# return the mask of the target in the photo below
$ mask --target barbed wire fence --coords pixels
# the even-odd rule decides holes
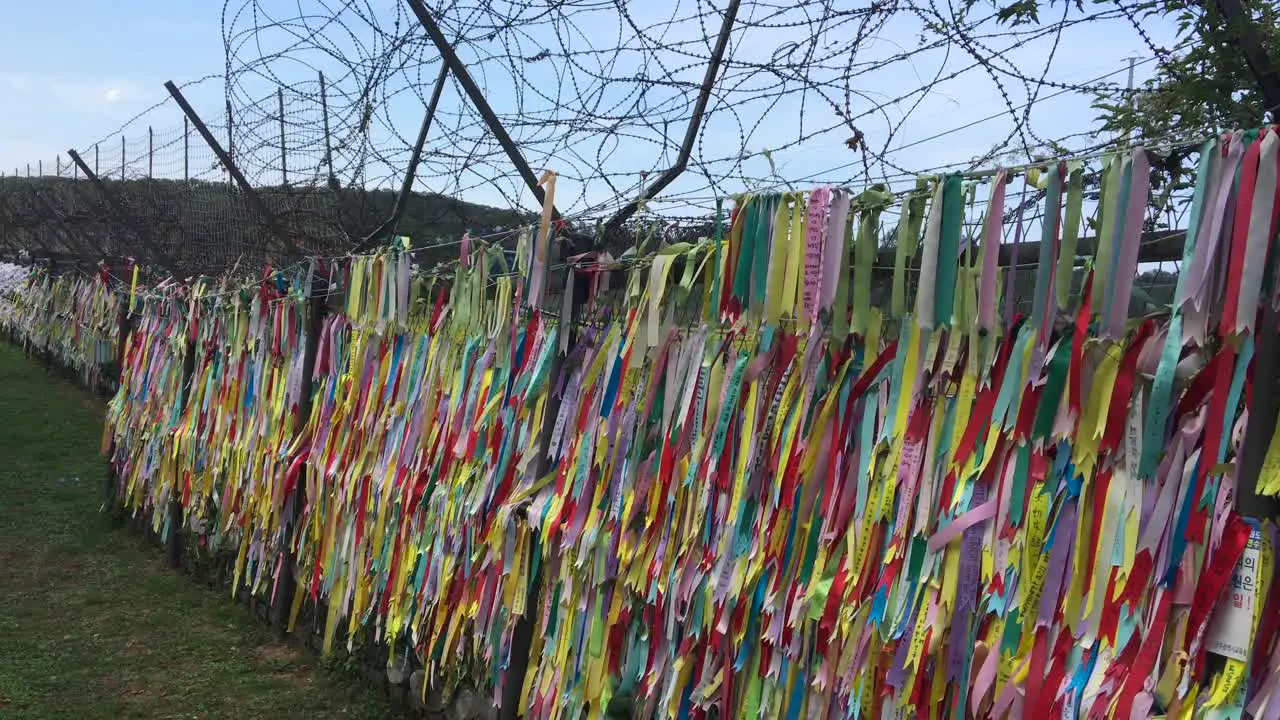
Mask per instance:
[[[767,0],[683,0],[658,7],[594,0],[435,3],[382,0],[309,0],[283,9],[263,0],[226,0],[223,10],[224,71],[174,88],[178,95],[200,93],[186,113],[176,95],[167,97],[117,129],[71,153],[38,160],[0,179],[0,252],[40,256],[75,266],[125,256],[178,277],[246,272],[308,256],[335,256],[384,243],[393,232],[410,236],[416,246],[506,229],[533,220],[542,201],[536,177],[549,168],[558,174],[554,205],[566,231],[617,254],[645,235],[670,239],[707,233],[718,200],[742,191],[787,191],[818,184],[908,190],[918,176],[1120,147],[1083,120],[1068,133],[1049,131],[1040,111],[1117,92],[1124,64],[1079,80],[1060,61],[1061,48],[1103,28],[1126,29],[1152,51],[1137,66],[1151,66],[1170,51],[1130,25],[1135,7],[1122,2],[1082,7],[1066,3],[1042,21],[1012,24],[1004,11],[986,3],[884,0],[849,8],[826,2],[777,3]],[[947,109],[973,103],[993,111],[969,123],[947,123]],[[921,163],[919,151],[933,149],[942,163]],[[982,138],[967,156],[949,149]],[[223,103],[206,102],[221,81]],[[1032,192],[1027,209],[1043,199]]]

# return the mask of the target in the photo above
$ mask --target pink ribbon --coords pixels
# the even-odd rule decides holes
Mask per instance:
[[[1150,164],[1145,149],[1138,147],[1132,153],[1131,176],[1124,229],[1118,254],[1114,284],[1110,306],[1110,315],[1107,325],[1107,333],[1110,337],[1118,338],[1123,336],[1137,264],[1138,252],[1140,247],[1150,181]]]
[[[991,519],[996,513],[996,500],[989,500],[959,516],[944,528],[935,533],[928,541],[928,552],[936,552],[961,536],[964,531],[973,526]]]
[[[1001,169],[997,174],[992,188],[987,215],[985,219],[982,250],[983,260],[981,271],[978,307],[978,325],[981,330],[991,332],[994,328],[996,292],[996,282],[998,271],[998,259],[1003,221],[1007,173]]]

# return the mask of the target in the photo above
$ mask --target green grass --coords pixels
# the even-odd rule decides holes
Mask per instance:
[[[59,378],[0,341],[0,718],[373,718],[389,716],[389,702],[322,668],[316,659],[275,640],[242,607],[164,566],[161,552],[126,529],[114,529],[99,511],[103,496],[105,464],[98,456],[104,403]]]

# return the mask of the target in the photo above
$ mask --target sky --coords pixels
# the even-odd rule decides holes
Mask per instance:
[[[65,162],[67,147],[85,148],[107,137],[130,118],[168,97],[162,83],[171,79],[181,84],[224,71],[223,8],[221,1],[69,0],[55,4],[20,0],[8,4],[0,35],[0,172],[26,172],[26,164]],[[690,199],[690,209],[706,208],[710,197],[744,190],[765,181],[837,182],[859,171],[862,162],[842,145],[849,132],[841,128],[799,144],[799,95],[776,105],[735,105],[732,95],[715,102],[698,149],[698,158],[748,157],[741,162],[708,163],[712,173],[733,166],[739,177],[699,177],[689,172],[666,193]],[[998,87],[979,70],[935,84],[908,118],[905,104],[867,115],[856,124],[874,147],[890,136],[888,161],[912,171],[967,162],[1007,136],[1013,126]],[[580,212],[618,206],[644,171],[657,175],[671,160],[684,127],[669,129],[667,138],[614,136],[600,127],[587,131],[526,128],[514,131],[535,170],[554,169],[564,174],[556,191],[562,211]],[[448,87],[427,149],[453,150],[471,141],[485,148],[487,162],[427,159],[417,189],[441,191],[491,205],[533,207],[529,196],[491,142],[456,85]],[[1115,20],[1068,28],[1054,50],[1051,36],[1007,53],[1015,66],[1037,76],[1053,50],[1047,77],[1063,84],[1087,83],[1101,76],[1123,84],[1128,57],[1136,57],[1139,83],[1157,67],[1151,52],[1127,21]],[[538,100],[570,82],[547,63],[527,65],[516,78],[493,62],[480,65],[496,112],[512,119],[549,110],[550,102]],[[383,168],[365,167],[366,183],[395,184],[407,150],[402,139],[414,136],[423,107],[416,94],[405,92],[378,99],[380,121],[369,130],[370,145],[386,150]],[[886,66],[859,79],[854,109],[893,97],[973,60],[941,52]],[[1030,114],[1030,127],[1042,138],[1061,138],[1096,128],[1088,97],[1044,87]],[[860,51],[860,58],[892,55],[921,41],[918,22],[895,18]],[[735,34],[730,55],[766,61],[783,43],[807,41],[782,29]],[[602,13],[582,16],[575,47],[608,45],[619,32],[617,17]],[[189,89],[188,96],[198,110],[217,115],[224,102],[223,83],[216,78]],[[640,24],[657,23],[683,0],[653,0],[628,6]],[[146,122],[171,127],[182,120],[171,107],[135,123],[126,134],[145,133]],[[313,0],[257,0],[257,8],[290,16]],[[388,85],[428,91],[435,73],[397,75]],[[272,67],[288,82],[311,82],[313,69],[281,62]],[[809,97],[804,116],[811,127],[833,122],[833,112]],[[316,66],[327,67],[339,94],[356,90],[342,85],[342,65],[313,51]],[[1156,41],[1172,44],[1173,29],[1157,21],[1143,24]],[[670,76],[697,81],[703,68],[679,62]],[[912,182],[905,174],[877,163],[873,173],[897,183]],[[1011,103],[1020,107],[1028,100],[1024,87],[1005,80]],[[657,88],[654,103],[680,100],[681,91]],[[482,39],[458,51],[469,61],[487,48]],[[536,29],[524,34],[522,48],[532,55],[540,40]],[[285,45],[288,37],[263,36],[263,53]],[[675,28],[669,38],[701,36],[700,28]],[[244,91],[270,93],[269,84],[253,80]],[[625,85],[602,87],[601,95],[624,92]],[[340,50],[351,46],[337,36],[330,44]],[[349,112],[334,124],[355,123]],[[640,65],[640,55],[618,61]],[[608,157],[594,166],[603,147]],[[316,164],[295,158],[298,167]],[[450,29],[464,31],[459,19]],[[598,175],[610,175],[613,188]]]
[[[219,1],[169,2],[162,0],[124,0],[108,3],[97,0],[63,0],[57,3],[17,0],[4,5],[4,22],[0,24],[0,108],[0,170],[7,172],[41,158],[50,160],[70,147],[84,147],[167,95],[162,85],[168,78],[180,82],[219,72],[223,67]]]

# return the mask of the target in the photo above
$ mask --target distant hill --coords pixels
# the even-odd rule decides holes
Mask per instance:
[[[26,248],[36,256],[50,253],[88,258],[166,256],[185,274],[218,274],[238,262],[242,268],[255,268],[267,263],[283,263],[288,257],[283,240],[274,236],[240,190],[221,182],[138,179],[102,181],[121,212],[104,202],[95,187],[86,180],[46,177],[0,179],[0,244],[8,254]],[[396,195],[391,190],[337,189],[326,186],[261,187],[256,191],[274,215],[282,232],[308,254],[337,255],[344,253],[390,218]],[[411,237],[416,245],[456,239],[469,230],[479,235],[533,221],[535,216],[470,203],[438,194],[413,193],[408,202],[397,232]],[[455,247],[418,260],[426,264],[457,255]]]

